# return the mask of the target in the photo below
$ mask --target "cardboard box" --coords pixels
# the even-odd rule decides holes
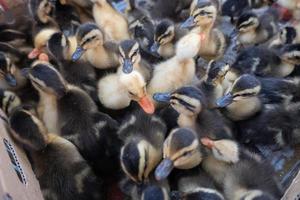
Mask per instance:
[[[5,120],[6,118],[2,111],[0,111],[0,200],[44,200],[42,195],[39,184],[34,174],[26,155],[22,149],[18,147],[10,137],[6,129],[6,124]]]

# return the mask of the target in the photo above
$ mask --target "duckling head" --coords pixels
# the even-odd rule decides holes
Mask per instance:
[[[93,49],[100,45],[103,45],[104,41],[104,33],[96,24],[92,23],[86,23],[79,26],[79,27],[76,35],[77,39],[78,46],[76,50],[73,54],[72,56],[72,60],[75,61],[79,60],[86,50]]]
[[[0,52],[0,77],[5,80],[6,83],[11,87],[16,87],[17,85],[17,81],[14,75],[16,70],[16,68],[15,66],[9,58],[2,52]]]
[[[217,9],[215,5],[209,0],[198,0],[197,4],[195,6],[191,11],[190,16],[181,26],[183,28],[192,28],[196,26],[209,26],[213,25],[216,19],[217,15]]]
[[[67,57],[67,49],[69,46],[69,41],[65,35],[63,33],[57,32],[58,33],[54,33],[50,38],[47,43],[47,48],[51,55],[52,54],[56,59],[61,60],[62,60]]]
[[[222,161],[229,163],[237,163],[240,159],[240,148],[237,142],[228,139],[216,140],[215,141],[208,138],[202,138],[201,141],[202,145],[211,150],[214,157],[219,160]]]
[[[245,74],[236,79],[229,91],[226,95],[218,99],[217,99],[216,103],[219,108],[222,108],[226,107],[235,102],[240,102],[246,99],[257,96],[260,93],[261,89],[261,84],[259,80],[254,76],[249,74]]]
[[[52,35],[58,31],[58,30],[50,28],[48,28],[40,31],[34,38],[34,49],[28,54],[28,58],[30,59],[34,59],[38,57],[41,53],[45,52],[45,48],[47,45],[48,40],[50,39]]]
[[[211,61],[208,65],[205,78],[205,82],[214,86],[221,85],[224,80],[226,75],[229,70],[229,65],[227,64],[224,65],[224,63],[213,61]]]
[[[280,51],[280,56],[282,60],[288,63],[294,64],[295,65],[299,65],[300,63],[300,44],[287,44],[289,45],[285,45]]]
[[[170,198],[168,192],[165,188],[158,185],[150,185],[143,190],[141,200],[169,200]]]
[[[154,163],[149,162],[151,160],[150,156],[155,156],[155,155],[151,153],[154,153],[153,148],[151,144],[145,140],[137,138],[134,138],[125,144],[121,149],[120,159],[122,168],[125,173],[129,178],[137,183],[143,183],[143,182],[148,180],[148,177],[150,173],[155,168]]]
[[[164,158],[161,162],[157,167],[155,171],[155,176],[158,181],[162,180],[167,178],[174,168],[185,169],[190,169],[200,164],[202,160],[202,154],[200,148],[200,144],[198,138],[196,134],[193,130],[186,128],[179,128],[172,131],[167,138],[164,143],[163,148],[163,158]]]
[[[23,144],[26,149],[30,151],[39,151],[43,149],[47,146],[47,131],[45,127],[42,122],[29,111],[22,109],[16,109],[11,115],[9,119],[9,121],[11,132],[10,132],[13,138],[22,144]]]
[[[10,114],[13,110],[15,108],[21,105],[21,101],[19,97],[13,92],[6,90],[4,90],[0,89],[0,107],[6,114]]]
[[[29,5],[29,9],[32,15],[36,20],[41,22],[44,23],[48,23],[50,19],[53,14],[55,7],[54,1],[52,0],[30,0]]]
[[[202,92],[198,89],[194,87],[183,87],[179,89],[172,93],[156,93],[153,95],[153,99],[159,102],[164,103],[168,103],[180,114],[182,114],[188,116],[197,116],[202,110],[203,106],[206,106],[206,101],[205,97]]]
[[[249,190],[251,191],[247,191],[240,199],[241,200],[274,200],[277,199],[267,193],[264,192],[260,190]]]
[[[245,12],[239,17],[237,21],[237,25],[236,25],[239,32],[240,33],[245,33],[256,29],[260,24],[258,17],[255,13],[251,12]]]
[[[23,74],[30,80],[35,89],[36,89],[40,92],[48,94],[53,95],[58,98],[62,97],[66,94],[67,90],[67,84],[65,80],[64,80],[62,76],[50,63],[42,61],[36,61],[32,66],[31,68],[24,70],[23,69]]]
[[[128,92],[128,95],[131,100],[138,102],[138,103],[145,112],[149,114],[153,114],[155,110],[155,109],[154,105],[152,101],[149,97],[146,90],[146,83],[143,77],[140,73],[136,71],[133,71],[129,74],[122,73],[119,78],[120,82],[125,88]]]
[[[154,42],[152,46],[151,47],[151,52],[156,53],[157,53],[161,45],[164,45],[171,42],[175,37],[175,25],[171,20],[165,19],[164,19],[156,26],[154,36]]]
[[[141,59],[141,56],[139,52],[139,45],[137,41],[133,40],[126,40],[122,42],[121,43],[119,47],[119,59],[122,66],[122,71],[126,74],[128,74],[132,72],[134,68],[134,65],[139,63]]]
[[[295,39],[297,36],[297,32],[295,28],[291,26],[287,26],[285,27],[280,31],[280,35],[279,37],[281,41],[282,44],[292,44]]]

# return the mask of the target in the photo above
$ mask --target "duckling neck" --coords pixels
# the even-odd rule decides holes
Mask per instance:
[[[179,126],[179,127],[186,128],[190,128],[196,130],[196,122],[197,116],[195,115],[188,116],[183,114],[180,114],[177,120],[177,122]]]
[[[39,91],[39,96],[40,98],[38,106],[38,111],[39,117],[43,120],[48,131],[49,132],[60,134],[60,132],[58,124],[58,114],[57,103],[57,99],[55,95],[48,94],[42,91]]]

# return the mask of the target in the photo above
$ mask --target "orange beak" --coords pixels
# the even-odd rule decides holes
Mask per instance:
[[[35,59],[36,58],[42,53],[41,50],[40,50],[36,48],[35,48],[28,54],[28,58],[31,59]]]
[[[214,141],[206,137],[205,137],[201,139],[201,143],[208,148],[211,149],[215,146]]]
[[[38,60],[43,61],[49,62],[49,58],[47,54],[43,53],[41,53],[38,58]]]
[[[153,103],[150,98],[147,95],[143,97],[138,101],[138,103],[147,114],[153,114],[155,110],[154,104]]]

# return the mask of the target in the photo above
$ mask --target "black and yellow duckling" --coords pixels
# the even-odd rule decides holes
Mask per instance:
[[[198,48],[198,55],[208,60],[212,59],[216,59],[223,56],[224,52],[226,48],[226,39],[223,33],[219,29],[214,27],[215,25],[218,14],[216,5],[212,1],[208,0],[198,1],[194,8],[191,12],[190,16],[180,27],[187,28],[193,28],[190,33],[183,37],[184,39],[179,40],[178,44],[179,43],[184,41],[189,43],[191,45],[199,44]],[[196,34],[195,38],[191,37],[191,34]]]
[[[222,194],[217,190],[211,177],[209,177],[207,173],[199,167],[195,167],[195,168],[188,170],[182,170],[176,173],[175,177],[176,175],[177,189],[176,191],[172,191],[171,196],[171,200],[191,200],[195,199],[200,200],[210,199],[219,200],[224,200],[224,198]]]
[[[112,45],[112,43],[107,42],[107,37],[103,30],[95,24],[91,23],[85,23],[79,27],[76,35],[77,39],[77,47],[76,51],[72,54],[72,60],[75,61],[79,60],[84,55],[84,60],[91,64],[98,69],[105,69],[117,67],[119,63],[117,55],[117,45]]]
[[[109,74],[100,79],[98,83],[98,97],[101,103],[105,108],[113,110],[120,110],[125,109],[129,107],[132,101],[136,101],[144,111],[149,114],[153,114],[155,110],[154,104],[151,100],[148,92],[146,86],[146,82],[143,76],[140,72],[134,70],[128,74],[122,73],[124,72],[119,73],[115,73]]]
[[[183,169],[191,169],[199,165],[203,158],[203,150],[200,143],[197,133],[191,129],[185,128],[179,128],[171,131],[170,135],[166,139],[163,145],[163,159],[157,167],[155,171],[155,176],[156,180],[160,181],[166,179],[170,174],[174,168]]]
[[[124,121],[120,127],[118,134],[121,139],[124,143],[121,149],[121,153],[120,158],[122,168],[125,173],[129,178],[137,183],[141,183],[146,182],[150,179],[150,174],[155,168],[159,162],[162,158],[162,147],[166,134],[166,127],[164,123],[161,119],[154,115],[148,115],[141,111],[137,111],[127,117]]]
[[[93,66],[85,62],[80,60],[76,62],[72,62],[71,57],[77,46],[76,38],[72,37],[67,37],[62,33],[56,33],[52,35],[47,44],[47,48],[50,53],[54,59],[59,63],[59,68],[61,73],[68,83],[72,84],[86,91],[96,102],[97,98],[96,79],[96,74]]]
[[[214,110],[209,110],[207,107],[207,100],[205,96],[202,91],[197,88],[193,87],[183,87],[171,93],[158,93],[154,94],[153,99],[159,102],[163,102],[168,103],[180,114],[177,120],[177,124],[181,127],[185,127],[193,129],[198,133],[199,137],[221,138],[230,138],[232,134],[229,126],[228,126],[226,121],[218,111]]]
[[[206,71],[206,73],[202,80],[197,85],[197,86],[205,95],[208,100],[208,108],[213,108],[217,105],[215,105],[215,101],[223,95],[225,91],[225,89],[223,85],[223,82],[227,73],[229,69],[229,65],[222,62],[212,61],[208,64]]]
[[[86,161],[77,150],[76,146],[67,140],[59,136],[49,133],[43,123],[29,111],[20,109],[13,112],[9,119],[9,122],[11,130],[10,132],[12,137],[18,142],[28,151],[31,158],[34,171],[36,176],[39,181],[43,195],[45,199],[75,199],[81,200],[88,199],[105,199],[103,180],[98,179]]]
[[[208,155],[202,162],[202,167],[215,181],[223,190],[227,199],[239,200],[244,199],[259,199],[264,197],[269,200],[274,199],[279,199],[282,195],[281,187],[275,176],[274,169],[258,155],[251,152],[244,148],[236,142],[232,140],[223,139],[214,141],[204,137],[201,141],[202,145],[206,147],[209,150]],[[257,179],[252,178],[254,173],[258,175]]]
[[[282,28],[281,28],[280,32],[279,32],[277,37],[269,44],[269,48],[281,48],[283,45],[288,44],[292,44],[297,42],[299,36],[298,35],[297,31],[294,27],[290,26],[286,26]]]
[[[7,116],[11,116],[10,115],[15,108],[21,105],[21,101],[19,97],[15,93],[8,90],[4,90],[0,89],[0,108],[5,112]]]
[[[245,73],[254,74],[261,77],[285,77],[291,74],[294,70],[296,65],[299,64],[299,55],[300,45],[296,44],[289,44],[285,45],[276,52],[264,47],[251,47],[247,48],[239,53],[236,60],[232,65],[228,73],[227,72],[226,81],[233,82],[236,78]]]
[[[250,9],[254,9],[262,7],[266,5],[270,5],[275,1],[273,0],[231,0],[227,0],[223,3],[222,8],[222,15],[224,16],[228,16],[230,17],[232,22],[233,22],[244,12]]]
[[[118,69],[123,71],[123,73],[128,74],[132,72],[134,70],[139,71],[147,82],[149,81],[152,74],[152,69],[150,65],[144,60],[142,58],[140,52],[139,44],[137,41],[133,40],[125,40],[120,43],[119,50],[119,58],[121,65],[122,66]]]
[[[179,27],[172,21],[168,19],[164,19],[157,24],[155,28],[154,38],[154,42],[152,46],[151,47],[151,52],[159,54],[162,57],[166,59],[167,58],[173,57],[175,54],[175,46],[179,39],[187,33],[188,32],[184,30]]]
[[[19,90],[25,86],[27,82],[25,77],[23,77],[21,73],[21,69],[18,68],[13,61],[8,55],[3,52],[0,52],[0,88],[3,89],[8,90],[15,90],[13,91]]]
[[[31,68],[27,70],[27,76],[36,90],[38,91],[40,99],[37,108],[38,114],[40,118],[45,124],[48,131],[55,133],[73,142],[83,156],[90,164],[92,166],[96,173],[104,173],[104,175],[108,174],[114,169],[118,167],[118,158],[119,142],[116,133],[119,124],[105,114],[98,112],[97,107],[89,95],[78,87],[68,84],[59,72],[49,63],[41,61],[36,61]],[[108,147],[108,146],[113,145],[115,146]]]
[[[130,39],[130,37],[128,23],[125,17],[121,15],[118,11],[113,8],[107,0],[92,0],[92,2],[94,2],[93,12],[94,18],[98,26],[103,28],[104,32],[112,39],[118,41],[127,40],[125,39]]]
[[[258,44],[266,42],[278,33],[279,30],[278,25],[278,18],[277,14],[275,10],[270,9],[270,10],[264,12],[260,16],[252,11],[247,11],[240,16],[237,21],[236,26],[238,30],[238,38],[239,42],[243,45],[251,45]]]

